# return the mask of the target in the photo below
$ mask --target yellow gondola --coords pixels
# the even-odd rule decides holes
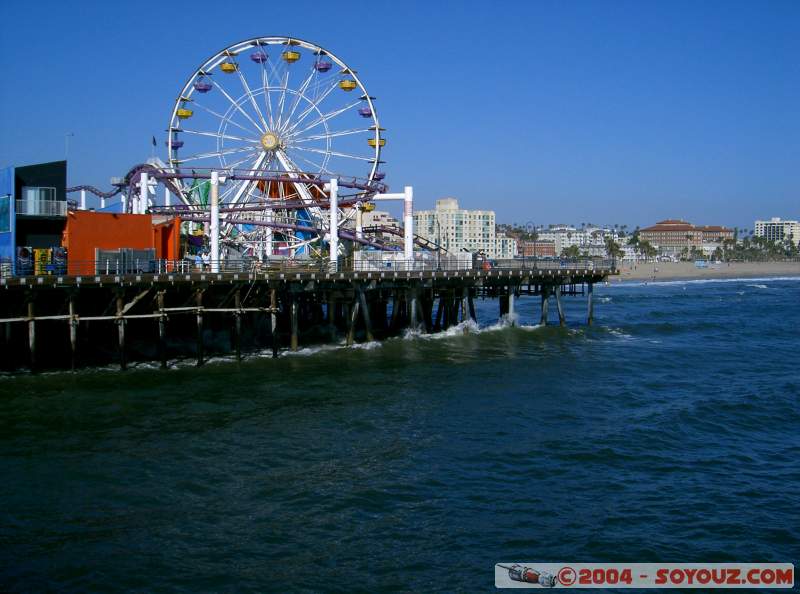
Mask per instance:
[[[192,117],[193,113],[193,111],[189,109],[183,108],[179,108],[176,113],[177,117],[181,119],[186,119]]]
[[[282,53],[282,57],[286,62],[291,64],[299,60],[301,56],[299,52],[292,50],[287,50]]]
[[[341,89],[349,92],[356,88],[358,84],[354,80],[350,79],[342,79],[338,84]]]
[[[223,62],[219,65],[221,70],[226,73],[232,73],[237,71],[238,65],[234,62]]]
[[[377,142],[375,138],[370,138],[368,139],[368,143],[373,149],[377,145],[381,146],[381,147],[385,146],[387,140],[382,138],[378,141]]]
[[[370,212],[375,210],[375,204],[371,202],[369,202],[365,204],[361,208],[363,212]]]

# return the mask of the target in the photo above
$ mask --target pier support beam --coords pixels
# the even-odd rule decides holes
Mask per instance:
[[[203,329],[203,317],[202,302],[203,292],[202,290],[198,290],[195,297],[197,309],[196,317],[197,327],[197,348],[196,352],[197,356],[197,366],[202,366],[204,363],[204,352]]]
[[[555,288],[555,292],[556,302],[559,320],[559,324],[563,327],[566,323],[566,321],[561,298],[561,284],[556,284]]]
[[[271,335],[272,357],[277,359],[279,352],[279,342],[277,316],[277,292],[274,288],[270,293],[271,323]]]
[[[434,327],[434,331],[440,331],[442,328],[442,320],[444,312],[446,308],[445,303],[445,299],[443,295],[440,295],[439,300]]]
[[[31,372],[36,372],[36,336],[35,319],[34,314],[35,314],[33,298],[32,295],[27,302],[28,331],[28,340],[30,360],[30,368]]]
[[[547,325],[548,319],[549,293],[550,288],[546,285],[541,286],[541,314],[540,325]]]
[[[298,330],[298,303],[295,295],[291,295],[290,315],[291,335],[290,344],[291,351],[297,351],[299,347]]]
[[[335,302],[330,294],[329,294],[327,298],[327,320],[328,330],[330,337],[331,342],[335,341],[337,333],[336,326],[336,306]]]
[[[71,358],[71,370],[74,372],[77,366],[77,342],[78,320],[76,313],[75,300],[75,294],[71,293],[69,297],[69,326],[70,336]]]
[[[124,318],[124,297],[122,292],[118,290],[116,298],[116,322],[118,330],[119,365],[121,370],[126,370],[127,366],[126,354],[125,331],[126,320]]]
[[[157,298],[157,305],[159,314],[158,321],[158,353],[160,361],[160,365],[161,369],[167,369],[166,336],[166,315],[164,311],[164,305],[165,291],[158,291]]]
[[[369,309],[365,293],[360,285],[357,290],[357,291],[365,327],[366,339],[368,343],[374,341]]]
[[[347,335],[346,344],[348,346],[354,345],[356,324],[359,314],[360,304],[358,300],[353,303],[350,314],[349,327]]]
[[[468,289],[468,294],[467,298],[469,313],[470,318],[472,321],[477,323],[476,311],[474,301],[474,289]]]
[[[237,288],[234,294],[234,303],[236,311],[234,315],[235,316],[234,323],[234,349],[237,362],[241,362],[241,318],[242,314],[241,307],[241,300],[240,289]]]
[[[593,285],[594,283],[590,281],[587,287],[587,324],[592,325],[594,320],[593,303]]]

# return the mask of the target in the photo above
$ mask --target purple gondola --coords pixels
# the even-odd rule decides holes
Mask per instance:
[[[194,89],[201,93],[206,93],[212,89],[212,84],[209,82],[200,80],[194,83]]]
[[[380,181],[384,179],[386,174],[384,173],[386,172],[376,172],[373,177],[375,180]]]
[[[372,111],[370,107],[366,106],[359,109],[358,112],[362,117],[368,118],[372,116]]]
[[[250,57],[251,60],[257,63],[262,64],[268,60],[268,56],[265,52],[261,51],[256,51],[251,54]]]
[[[319,72],[325,72],[329,71],[332,67],[332,63],[328,61],[319,60],[314,64],[315,69]]]
[[[184,144],[184,141],[180,140],[173,140],[172,143],[172,148],[173,150],[181,148]]]

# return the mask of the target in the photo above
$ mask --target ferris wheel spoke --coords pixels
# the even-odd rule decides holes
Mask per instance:
[[[316,68],[312,65],[311,71],[307,78],[304,81],[297,91],[291,108],[284,124],[284,128],[286,127],[293,117],[301,99],[304,97],[310,83],[313,80],[314,76],[317,72]]]
[[[323,134],[318,134],[310,136],[292,138],[292,144],[326,139],[362,133],[369,133],[373,131],[369,128],[365,128],[361,129],[353,129],[334,132]]]
[[[327,151],[320,149],[316,149],[308,147],[300,147],[296,146],[292,148],[295,150],[303,151],[326,155],[336,156],[346,158],[354,159],[369,162],[375,161],[373,157],[364,157],[356,155],[334,151]]]
[[[267,111],[270,125],[270,129],[275,128],[274,123],[273,112],[268,76],[266,66],[262,61],[262,84],[265,104]]]
[[[210,159],[227,155],[245,152],[254,152],[258,150],[258,147],[246,147],[206,153],[202,153],[175,160],[176,163],[183,163],[189,161],[195,161],[205,159]]]
[[[240,68],[236,70],[238,74],[244,90],[248,97],[254,109],[262,123],[265,131],[269,129],[269,127],[255,99],[255,97],[246,80]]]
[[[315,110],[319,111],[318,106],[338,85],[338,81],[334,81],[334,84],[329,87],[306,108],[301,113],[295,123],[286,130],[286,134],[290,134],[305,120],[307,116]]]
[[[326,123],[332,119],[346,112],[356,106],[360,104],[360,99],[339,109],[324,114],[318,118],[311,124],[295,133],[294,136],[301,134],[321,124]]]
[[[258,142],[257,139],[251,138],[247,138],[225,134],[217,132],[199,131],[186,129],[182,128],[179,132],[183,133],[216,138],[222,138],[228,140],[232,140],[246,142]]]
[[[267,130],[262,129],[258,123],[242,108],[240,104],[232,98],[218,82],[216,82],[215,85],[217,89],[221,92],[230,103],[232,107],[239,111],[248,121],[250,121],[259,133],[263,133]]]
[[[252,135],[254,131],[245,127],[234,120],[231,117],[223,115],[199,103],[195,102],[194,105],[200,108],[223,121],[231,124]]]
[[[326,166],[315,162],[303,156],[298,154],[299,155],[295,155],[298,159],[312,166],[313,168],[321,173],[326,173],[333,174],[328,170],[327,170]]]
[[[287,67],[281,90],[281,95],[279,101],[279,111],[276,126],[279,130],[283,123],[283,115],[285,103],[286,95],[286,91],[288,86],[289,76],[289,69],[287,64]]]

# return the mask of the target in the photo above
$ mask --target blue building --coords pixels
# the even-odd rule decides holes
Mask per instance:
[[[14,274],[20,261],[31,261],[35,249],[60,249],[62,237],[66,222],[67,212],[66,187],[66,160],[27,166],[0,169],[0,274]]]

